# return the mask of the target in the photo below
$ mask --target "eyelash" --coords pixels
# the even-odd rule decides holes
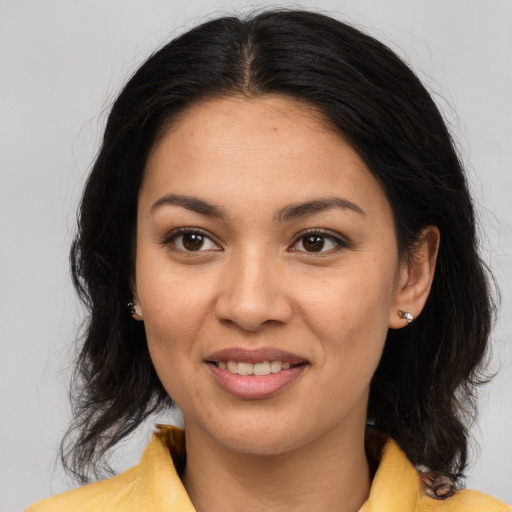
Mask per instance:
[[[321,229],[310,229],[299,234],[288,248],[288,252],[299,252],[307,254],[328,254],[342,250],[349,247],[349,243],[341,238],[335,236],[331,233]],[[190,228],[178,228],[165,236],[161,243],[165,246],[177,251],[190,254],[220,250],[218,245],[207,232],[198,228]],[[176,247],[176,241],[181,237],[188,234],[191,235],[199,235],[204,240],[208,240],[218,248],[214,249],[202,249],[202,245],[196,250],[192,250],[186,249],[183,245],[183,239],[181,242],[182,247]],[[334,247],[327,250],[323,250],[323,242],[319,251],[308,251],[304,249],[296,249],[295,246],[309,237],[315,236],[334,243]]]

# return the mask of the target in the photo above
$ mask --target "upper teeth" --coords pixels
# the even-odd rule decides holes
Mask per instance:
[[[222,362],[218,362],[219,369],[225,369],[234,374],[263,376],[272,373],[276,373],[282,370],[288,369],[292,366],[289,362],[273,361],[266,361],[254,364],[246,362],[238,362],[234,361]]]

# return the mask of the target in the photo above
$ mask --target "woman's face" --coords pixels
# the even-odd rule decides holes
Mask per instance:
[[[235,451],[262,454],[277,454],[298,448],[329,433],[363,429],[370,381],[381,355],[391,317],[396,317],[397,293],[404,272],[398,257],[392,212],[383,190],[355,151],[324,123],[316,110],[300,102],[275,96],[253,99],[233,97],[207,101],[188,109],[162,138],[151,153],[139,197],[137,233],[136,274],[133,286],[138,310],[142,313],[152,360],[165,389],[183,412],[186,429],[200,429],[215,441]]]

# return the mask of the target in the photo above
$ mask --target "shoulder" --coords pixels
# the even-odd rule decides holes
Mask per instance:
[[[109,479],[66,492],[39,502],[28,508],[26,512],[150,512],[157,510],[164,510],[186,512],[194,512],[194,509],[183,486],[173,463],[170,451],[175,455],[179,456],[183,442],[183,433],[177,429],[168,428],[155,434],[152,441],[146,448],[139,464],[121,474]]]
[[[480,492],[469,490],[460,490],[450,497],[443,500],[433,498],[427,494],[425,483],[415,468],[407,458],[405,454],[393,440],[388,439],[383,449],[379,465],[373,481],[368,501],[364,505],[360,512],[512,512],[512,507],[492,497]]]
[[[132,510],[125,507],[127,490],[137,481],[137,467],[135,467],[117,476],[103,481],[90,484],[58,495],[44,500],[37,503],[28,508],[26,512],[97,512],[101,510],[105,510],[107,503],[109,511],[123,510],[123,512],[128,512]],[[119,504],[119,508],[115,507]]]

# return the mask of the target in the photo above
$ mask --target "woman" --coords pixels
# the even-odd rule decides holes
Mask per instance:
[[[183,413],[186,432],[160,425],[140,464],[123,474],[36,504],[28,511],[261,510],[425,511],[429,510],[502,511],[511,507],[475,491],[457,490],[467,459],[467,426],[489,336],[493,306],[485,272],[476,249],[474,213],[462,169],[438,109],[413,73],[387,47],[349,26],[322,15],[301,11],[269,11],[246,19],[220,18],[195,28],[156,52],[131,78],[112,108],[100,153],[86,185],[72,257],[74,283],[91,312],[78,365],[75,423],[64,446],[64,460],[81,482],[98,471],[100,458],[151,414],[175,403]]]

